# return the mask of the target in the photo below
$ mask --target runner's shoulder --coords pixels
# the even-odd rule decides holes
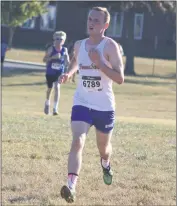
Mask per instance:
[[[47,51],[48,54],[52,53],[53,49],[53,45],[52,45],[48,47],[46,51]]]
[[[82,41],[86,40],[87,39],[83,39],[81,40],[77,40],[74,45],[74,48],[78,49],[81,45]]]
[[[106,44],[107,46],[116,47],[118,46],[118,42],[117,42],[113,39],[109,37],[105,37],[107,40]]]
[[[67,55],[68,51],[67,47],[63,47],[64,52],[65,52]]]
[[[105,50],[109,52],[109,53],[113,51],[116,51],[117,49],[120,50],[119,47],[119,43],[112,39],[113,38],[105,37],[107,40],[105,46]]]

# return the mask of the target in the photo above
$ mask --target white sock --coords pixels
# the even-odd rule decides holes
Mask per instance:
[[[67,182],[68,186],[70,189],[75,191],[76,183],[77,183],[78,175],[74,174],[68,174],[68,181]]]
[[[58,102],[54,102],[54,107],[53,107],[56,112],[58,108]]]
[[[109,160],[104,160],[102,157],[101,160],[102,165],[104,168],[108,168],[110,165],[110,160],[108,159]]]
[[[56,83],[55,84],[55,93],[58,93],[58,97],[57,102],[54,96],[54,104],[53,108],[56,112],[58,110],[58,106],[60,98],[60,84]]]
[[[49,106],[50,104],[50,100],[46,100],[45,104]]]

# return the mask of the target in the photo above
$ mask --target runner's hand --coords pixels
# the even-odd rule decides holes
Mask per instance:
[[[64,73],[66,74],[63,74],[59,77],[58,81],[60,84],[65,83],[66,83],[69,78],[69,74],[68,73]]]
[[[89,56],[92,62],[93,62],[98,68],[101,62],[101,59],[100,52],[97,50],[93,48],[93,50],[92,48],[89,52]]]
[[[58,53],[54,55],[50,58],[53,59],[60,59],[61,55],[62,54]]]

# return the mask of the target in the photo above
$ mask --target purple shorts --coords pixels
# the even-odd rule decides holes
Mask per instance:
[[[96,129],[104,133],[108,133],[112,130],[114,126],[115,116],[115,112],[113,111],[99,111],[91,109],[90,109],[87,107],[82,106],[78,105],[74,106],[73,105],[71,116],[71,121],[82,121],[87,123],[91,125],[91,126],[94,125]]]

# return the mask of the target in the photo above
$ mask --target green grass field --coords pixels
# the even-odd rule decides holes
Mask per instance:
[[[74,205],[176,205],[176,127],[176,84],[175,79],[143,76],[136,77],[126,77],[124,85],[114,85],[116,101],[116,124],[112,140],[113,148],[112,164],[114,171],[114,183],[110,186],[104,185],[102,178],[102,171],[100,165],[100,160],[96,145],[94,130],[93,127],[88,136],[83,156],[83,165],[77,188],[77,199]],[[66,183],[67,171],[67,160],[72,138],[70,128],[70,114],[73,96],[76,85],[71,83],[64,84],[61,89],[61,99],[59,109],[60,115],[56,117],[52,116],[47,116],[43,114],[46,87],[45,83],[44,72],[36,72],[12,70],[6,71],[2,80],[2,199],[3,205],[38,205],[42,206],[51,205],[68,205],[65,201],[60,198],[60,189],[62,185]],[[158,60],[160,74],[167,76],[175,76],[175,62],[162,61]],[[140,61],[136,66],[137,71],[141,74],[148,74],[149,65]]]
[[[45,54],[45,51],[33,50],[13,49],[11,49],[11,50],[7,52],[7,54],[6,58],[9,59],[24,61],[32,62],[43,63],[42,61]],[[175,61],[170,61],[172,60],[166,61],[168,60],[162,60],[156,59],[155,61],[154,76],[173,77],[175,77],[174,74],[176,75],[176,65]],[[153,59],[140,58],[136,57],[135,60],[134,65],[135,63],[135,70],[137,74],[142,75],[152,75],[153,71]],[[126,60],[126,57],[123,57],[125,63]]]

